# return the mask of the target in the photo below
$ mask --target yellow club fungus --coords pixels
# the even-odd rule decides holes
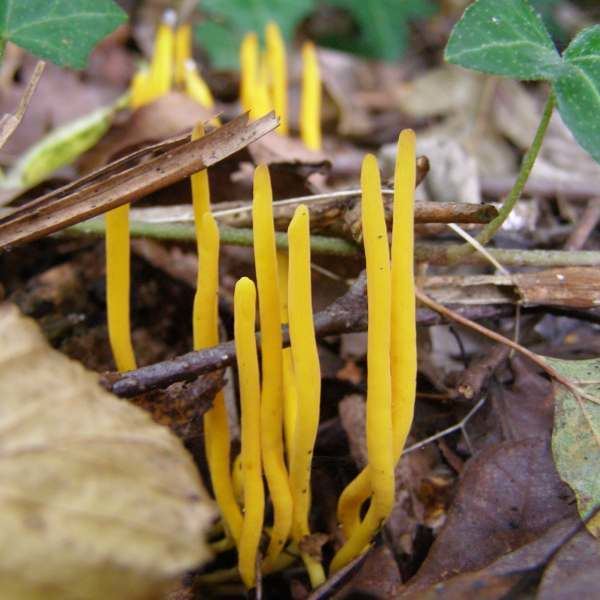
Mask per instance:
[[[235,344],[239,378],[241,417],[241,449],[240,458],[243,474],[243,501],[244,511],[242,527],[238,545],[238,565],[242,580],[248,589],[255,587],[256,580],[257,553],[261,536],[264,514],[264,493],[261,464],[261,434],[259,370],[255,335],[256,301],[256,292],[254,283],[245,276],[236,283],[234,295],[234,324]]]
[[[392,246],[392,326],[391,349],[392,383],[392,423],[394,439],[394,462],[399,460],[412,422],[416,389],[417,358],[416,353],[416,325],[413,262],[414,248],[414,193],[416,182],[415,136],[413,130],[404,130],[399,137],[395,171]],[[338,504],[338,517],[348,538],[359,523],[360,508],[372,491],[367,468],[344,489]]]
[[[192,28],[190,24],[181,24],[176,30],[174,40],[175,64],[174,81],[176,85],[181,86],[185,85],[185,77],[186,65],[191,58],[192,60]]]
[[[259,68],[259,53],[258,38],[256,33],[250,32],[245,35],[242,41],[240,49],[240,67],[241,71],[240,90],[240,100],[243,111],[251,111],[253,104],[255,91]]]
[[[321,132],[321,86],[320,73],[317,54],[314,44],[308,40],[302,47],[302,85],[300,115],[300,131],[302,140],[309,149],[316,150],[320,150],[322,145]]]
[[[280,121],[279,127],[276,130],[279,134],[288,135],[287,92],[287,65],[285,44],[279,28],[277,24],[273,22],[269,22],[266,26],[265,31],[267,62],[270,74],[270,85],[273,108]]]
[[[200,75],[197,69],[196,63],[192,60],[188,60],[184,67],[184,81],[186,94],[205,108],[214,108],[214,100],[209,87]]]
[[[272,110],[272,104],[269,92],[269,78],[267,61],[264,55],[260,58],[257,76],[255,82],[250,113],[250,118],[254,120],[263,116]]]
[[[136,362],[131,339],[130,322],[130,246],[129,223],[129,205],[125,204],[106,213],[106,234],[105,238],[106,248],[106,299],[108,332],[110,344],[117,369],[123,371],[131,370],[136,368]],[[140,71],[134,76],[131,86],[131,108],[136,109],[152,100],[152,83],[148,71]]]
[[[288,229],[289,251],[289,294],[288,301],[290,336],[298,398],[298,412],[294,433],[293,452],[290,461],[290,484],[294,508],[292,533],[294,541],[299,544],[305,536],[310,535],[309,519],[311,470],[313,451],[319,422],[320,406],[320,391],[321,375],[313,320],[311,287],[309,212],[305,205],[301,205],[296,210]],[[301,555],[306,567],[313,587],[320,585],[325,579],[324,573],[321,563],[303,551]]]
[[[150,69],[150,78],[152,82],[153,99],[163,96],[171,90],[173,80],[174,62],[174,27],[176,20],[176,13],[172,10],[167,10],[164,14],[163,19],[157,30],[154,49]]]
[[[291,348],[283,348],[283,398],[284,404],[283,408],[284,430],[285,446],[289,464],[290,459],[293,452],[293,445],[294,431],[297,412],[297,394],[294,374],[292,353]],[[282,324],[288,324],[289,320],[288,315],[288,257],[287,253],[277,251],[278,277],[278,281],[280,293],[281,309],[281,320]]]
[[[254,250],[260,320],[262,379],[261,414],[261,444],[264,469],[273,506],[273,527],[265,557],[265,570],[269,570],[284,546],[290,533],[292,518],[292,501],[284,456],[283,442],[282,373],[282,341],[275,237],[272,204],[272,192],[268,168],[263,164],[256,168],[254,176],[254,195],[252,211],[254,239]]]
[[[223,392],[218,392],[215,397],[211,409],[204,414],[204,428],[206,455],[214,493],[228,531],[237,543],[241,534],[242,516],[235,495],[230,467],[230,437],[227,411]],[[194,349],[198,350],[213,346],[218,344],[218,270],[219,232],[215,219],[209,211],[202,215],[198,238],[199,264],[196,294],[194,300]]]
[[[390,257],[377,161],[373,155],[367,155],[363,162],[361,177],[362,199],[362,223],[366,262],[368,306],[368,371],[366,413],[366,431],[368,462],[368,476],[372,493],[369,509],[364,519],[352,532],[349,538],[335,556],[331,565],[332,573],[338,570],[362,552],[393,508],[394,498],[394,450],[392,424],[391,329],[391,276]]]
[[[130,324],[130,249],[129,226],[129,205],[125,204],[106,213],[106,295],[108,330],[109,338],[116,366],[119,371],[127,371],[137,368],[131,339]]]
[[[394,440],[394,458],[396,463],[400,458],[413,420],[416,391],[417,367],[417,345],[414,267],[414,196],[416,184],[416,168],[415,133],[411,130],[403,130],[399,137],[394,179],[394,192],[391,271],[392,269],[391,358],[392,386],[392,421]]]
[[[194,350],[198,350],[217,345],[219,340],[218,331],[219,231],[215,220],[210,211],[210,194],[207,170],[205,169],[191,176],[192,194],[198,252],[198,270],[196,292],[194,299],[193,318]],[[237,541],[241,532],[242,516],[236,500],[230,468],[230,439],[228,417],[223,392],[218,392],[215,397],[212,408],[204,414],[204,427],[206,455],[214,493],[229,533]],[[195,127],[191,139],[198,139],[204,132],[201,124]]]

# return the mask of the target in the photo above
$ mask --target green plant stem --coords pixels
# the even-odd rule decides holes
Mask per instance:
[[[502,249],[489,248],[488,252],[502,264],[508,266],[558,267],[576,266],[600,266],[600,251],[573,251]],[[166,241],[177,241],[191,243],[195,241],[195,232],[193,224],[171,223],[147,223],[132,221],[129,226],[133,238],[145,237]],[[362,258],[362,247],[347,240],[333,237],[314,235],[311,238],[311,250],[316,255],[329,255]],[[252,246],[253,240],[252,230],[223,226],[219,226],[221,241],[225,245]],[[104,218],[95,218],[72,226],[59,234],[104,236],[105,231]],[[435,244],[416,244],[415,255],[417,260],[447,264],[445,253],[446,247]],[[276,232],[276,243],[279,249],[287,249],[287,235],[283,232]],[[487,259],[476,253],[466,258],[469,263],[485,263]]]
[[[150,223],[130,221],[130,233],[132,237],[146,237],[161,240],[192,242],[196,240],[194,225],[179,223]],[[311,249],[317,254],[347,257],[353,256],[357,257],[362,255],[362,250],[357,244],[344,239],[317,235],[311,235]],[[228,245],[245,246],[253,246],[253,234],[252,229],[230,227],[220,225],[219,229],[221,243]],[[74,225],[65,230],[65,233],[102,236],[105,232],[105,223],[103,218],[96,218]],[[275,232],[276,244],[279,249],[288,249],[287,233],[282,232]]]
[[[555,95],[551,92],[545,104],[542,116],[532,143],[530,147],[523,158],[517,178],[509,194],[504,201],[499,211],[498,216],[485,226],[476,238],[482,245],[486,245],[493,237],[507,219],[520,197],[530,174],[540,149],[551,118],[555,103]],[[451,264],[457,262],[474,251],[474,247],[469,243],[450,246],[446,250],[446,263]]]

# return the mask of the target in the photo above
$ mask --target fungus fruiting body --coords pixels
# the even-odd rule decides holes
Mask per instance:
[[[214,108],[214,100],[209,87],[198,72],[196,64],[193,60],[187,60],[184,66],[183,75],[183,81],[185,89],[187,95],[205,108]]]
[[[287,64],[285,44],[279,28],[275,22],[270,22],[266,25],[265,32],[267,64],[269,69],[270,77],[270,85],[273,108],[279,120],[279,127],[275,130],[282,135],[288,135],[287,92]]]
[[[129,227],[129,204],[110,210],[106,215],[106,276],[107,298],[107,317],[109,338],[115,362],[118,370],[123,371],[131,370],[137,368],[131,339],[130,326],[130,250]]]
[[[300,118],[300,127],[301,137],[305,145],[312,150],[320,150],[322,145],[321,134],[321,125],[320,121],[321,113],[321,86],[320,73],[317,54],[314,44],[308,41],[302,45],[302,84]]]
[[[414,130],[403,130],[399,137],[394,178],[394,190],[391,273],[392,277],[391,348],[392,395],[392,424],[394,435],[394,462],[399,460],[413,420],[416,391],[417,367],[417,340],[414,272],[414,195],[416,184],[416,143]]]
[[[284,458],[283,433],[282,339],[280,314],[281,310],[279,293],[275,237],[272,207],[272,194],[268,167],[261,165],[256,168],[254,176],[253,225],[255,264],[258,294],[261,336],[262,385],[261,404],[261,421],[263,464],[274,509],[273,527],[265,559],[265,569],[269,569],[282,549],[289,535],[292,519],[292,501]]]
[[[252,89],[252,103],[250,111],[250,119],[258,119],[271,111],[272,107],[271,98],[269,92],[268,67],[265,56],[261,55],[259,60],[257,72]]]
[[[180,86],[184,84],[185,80],[185,75],[186,65],[192,58],[192,54],[191,50],[192,46],[192,28],[190,24],[185,23],[176,28],[174,39],[175,65],[174,80],[175,84]]]
[[[363,236],[366,260],[368,308],[368,345],[367,356],[368,368],[366,414],[366,429],[368,464],[368,477],[372,493],[369,509],[364,519],[351,533],[349,538],[332,560],[331,571],[336,572],[364,549],[391,511],[394,500],[394,471],[392,425],[392,393],[390,360],[391,344],[391,271],[389,250],[378,167],[374,156],[369,155],[364,159],[361,175]]]
[[[305,205],[301,205],[296,210],[288,229],[289,251],[289,286],[288,303],[290,336],[298,402],[298,412],[295,425],[293,449],[290,461],[290,484],[293,502],[293,518],[292,533],[294,541],[299,544],[305,536],[310,535],[309,523],[311,470],[313,451],[318,427],[320,410],[320,368],[313,321],[311,287],[309,213]],[[319,585],[326,579],[321,564],[306,552],[301,552],[302,557],[314,588]]]
[[[255,286],[251,280],[244,277],[237,281],[234,294],[234,333],[239,380],[241,413],[241,448],[240,459],[243,475],[243,500],[244,514],[238,546],[238,565],[241,577],[247,588],[254,588],[256,581],[257,552],[262,531],[264,511],[264,494],[261,464],[261,432],[259,371],[255,336],[256,298]]]
[[[288,347],[283,349],[283,409],[284,431],[285,446],[289,464],[290,459],[293,452],[293,444],[295,424],[297,415],[297,395],[293,364],[292,349]],[[288,254],[278,250],[277,256],[278,274],[278,282],[280,291],[281,313],[281,320],[282,324],[287,325],[289,321],[288,312]]]
[[[218,344],[218,295],[219,233],[216,222],[210,211],[210,193],[207,170],[205,169],[191,176],[192,193],[196,232],[198,256],[198,270],[196,291],[194,299],[193,316],[194,349],[198,350]],[[230,468],[230,438],[228,418],[223,392],[218,392],[215,397],[212,408],[205,413],[204,420],[205,444],[208,464],[214,492],[229,533],[237,541],[241,532],[242,516],[236,500]],[[199,124],[194,130],[192,138],[197,139],[205,133]]]
[[[169,92],[172,86],[174,71],[174,41],[175,37],[173,28],[176,21],[176,15],[174,11],[168,9],[163,16],[163,20],[158,27],[155,41],[155,45],[150,70],[150,76],[155,99]]]
[[[256,81],[258,75],[259,65],[259,53],[258,38],[256,34],[251,32],[246,34],[242,41],[240,49],[241,81],[240,79],[240,98],[242,109],[247,112],[251,111],[253,106]]]
[[[211,409],[204,414],[204,428],[206,453],[214,494],[220,509],[228,531],[237,543],[241,532],[242,516],[235,495],[230,468],[230,438],[228,416],[223,393],[219,391],[215,397]],[[199,235],[199,270],[196,295],[194,302],[194,341],[196,350],[218,345],[218,266],[219,234],[217,225],[211,212],[203,214]]]

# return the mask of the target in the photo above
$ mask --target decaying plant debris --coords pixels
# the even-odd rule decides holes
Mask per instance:
[[[506,15],[492,12],[494,2],[440,3],[439,12],[412,26],[415,43],[402,62],[382,62],[320,47],[319,26],[332,21],[346,31],[341,16],[320,6],[295,23],[296,45],[269,26],[264,39],[272,54],[260,55],[260,35],[240,37],[242,70],[211,67],[200,33],[207,22],[227,22],[227,14],[183,1],[176,14],[153,0],[122,3],[132,9],[129,24],[97,47],[83,76],[69,81],[69,99],[60,94],[67,73],[8,44],[1,70],[0,160],[9,174],[0,193],[0,412],[4,421],[5,474],[1,481],[6,552],[0,555],[2,589],[16,598],[38,598],[47,584],[56,598],[340,598],[589,597],[598,595],[600,504],[597,470],[600,459],[600,303],[599,170],[592,122],[586,129],[567,117],[563,82],[557,70],[528,84],[503,78],[483,60],[477,73],[442,63],[442,52],[465,4],[472,6],[466,17],[501,26]],[[236,350],[240,288],[268,287],[256,261],[257,218],[252,200],[258,164],[272,191],[273,252],[288,256],[288,228],[299,211],[310,222],[311,279],[321,392],[315,446],[307,445],[309,487],[295,485],[294,500],[308,492],[309,528],[275,541],[284,503],[265,468],[264,514],[257,501],[263,480],[248,466],[246,441],[264,425],[257,415],[245,420],[244,405],[262,409],[241,377]],[[359,171],[365,153],[376,152],[383,177],[383,216],[392,240],[395,144],[400,130],[415,129],[417,146],[414,236],[418,375],[414,422],[394,470],[394,506],[364,552],[337,570],[335,557],[349,537],[335,502],[369,464],[367,337],[369,318]],[[130,333],[136,368],[119,373],[111,353],[107,325],[105,241],[108,211],[130,204]],[[200,169],[210,190],[211,231],[218,236],[218,343],[199,343],[195,294],[202,270],[197,201],[189,180]],[[11,188],[19,157],[48,128],[67,127],[76,116],[80,147],[98,133],[99,143],[40,183]],[[564,12],[551,12],[564,40],[546,48],[567,73],[576,61],[565,47],[584,28],[584,52],[600,52],[596,12],[583,2],[560,0]],[[243,551],[213,499],[216,477],[232,478],[239,515],[254,510],[256,545]],[[230,439],[231,461],[217,475],[207,440],[207,415],[220,402],[227,422],[211,430]],[[255,342],[259,386],[271,373],[260,346],[269,316],[262,311],[255,330],[246,322],[246,355]],[[448,46],[446,58],[461,65],[465,32]],[[173,65],[161,65],[155,50],[173,43]],[[75,110],[72,120],[45,104],[71,102]],[[530,19],[530,0],[514,0],[522,19]],[[281,346],[290,348],[290,327],[282,319]],[[140,102],[130,100],[136,76],[140,82]],[[103,109],[101,125],[84,119]],[[140,48],[146,48],[147,67],[139,67]],[[280,70],[283,43],[289,72]],[[199,30],[191,49],[192,26]]]

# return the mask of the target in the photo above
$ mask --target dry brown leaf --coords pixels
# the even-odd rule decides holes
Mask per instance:
[[[14,600],[149,599],[159,597],[179,574],[206,561],[210,554],[203,542],[203,534],[213,515],[213,507],[201,485],[195,466],[177,438],[166,429],[155,424],[145,412],[109,394],[99,386],[95,375],[49,347],[33,321],[22,317],[13,305],[0,305],[0,492],[0,587],[2,597]]]

